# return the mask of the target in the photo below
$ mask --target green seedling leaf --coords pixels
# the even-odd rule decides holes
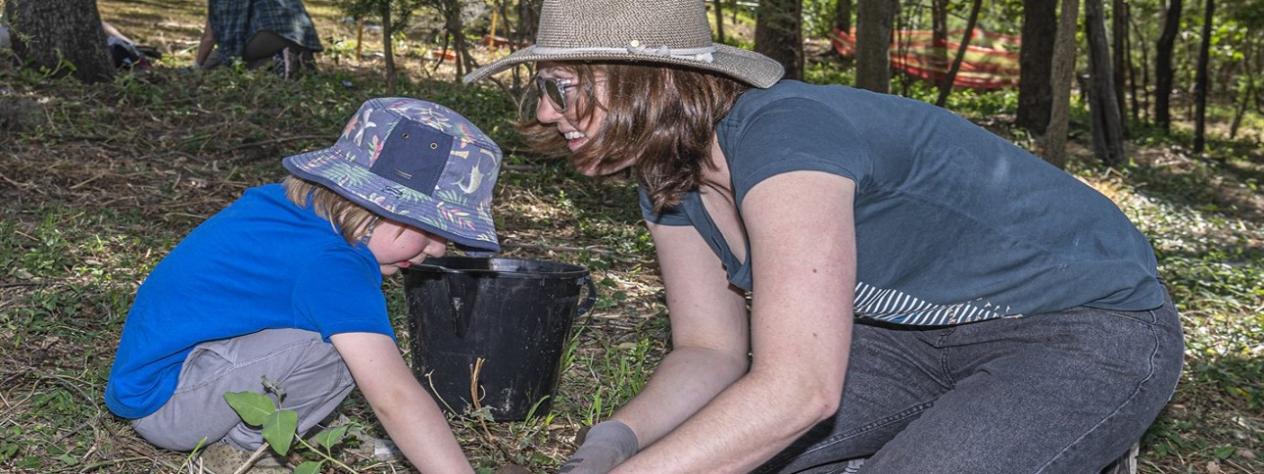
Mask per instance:
[[[319,462],[313,461],[305,461],[298,466],[293,472],[295,474],[317,474],[320,470],[323,464],[323,461]]]
[[[1214,455],[1216,459],[1223,460],[1227,459],[1230,457],[1236,452],[1236,448],[1232,446],[1222,446],[1214,449]]]
[[[316,435],[314,438],[318,444],[326,449],[330,449],[341,441],[346,434],[348,428],[347,424],[335,427],[326,429]]]
[[[244,422],[252,426],[263,426],[269,417],[277,411],[275,405],[271,398],[263,394],[254,392],[231,392],[224,395],[225,400]]]
[[[267,418],[263,425],[262,435],[275,452],[281,455],[286,455],[292,443],[297,426],[298,417],[296,411],[290,410],[277,410],[270,414]]]

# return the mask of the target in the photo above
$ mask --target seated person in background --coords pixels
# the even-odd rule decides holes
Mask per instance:
[[[204,68],[211,68],[239,58],[252,68],[268,65],[276,65],[278,73],[285,77],[290,77],[302,66],[313,67],[312,54],[323,50],[313,23],[301,0],[208,0],[208,19],[195,59],[195,65]]]

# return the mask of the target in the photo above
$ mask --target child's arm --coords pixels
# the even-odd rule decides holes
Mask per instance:
[[[422,472],[449,473],[473,473],[472,469],[436,403],[423,389],[405,363],[393,340],[386,335],[371,333],[340,333],[331,337],[332,342],[348,366],[360,390],[370,404],[387,433],[413,465]]]

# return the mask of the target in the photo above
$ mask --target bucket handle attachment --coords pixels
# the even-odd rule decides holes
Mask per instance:
[[[471,313],[474,306],[472,301],[464,301],[460,298],[453,298],[451,288],[452,284],[450,279],[444,279],[445,298],[452,307],[453,321],[455,331],[458,337],[464,337],[471,320]],[[421,263],[413,265],[416,267],[453,275],[457,275],[465,281],[468,281],[471,277],[462,271],[435,264]]]
[[[586,273],[580,278],[580,282],[587,290],[587,297],[582,301],[577,309],[576,317],[588,314],[594,305],[597,299],[597,291],[591,275]]]

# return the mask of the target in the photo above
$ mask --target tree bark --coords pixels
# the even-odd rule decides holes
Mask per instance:
[[[1058,23],[1050,20],[1056,17],[1058,0],[1023,0],[1022,40],[1020,50],[1020,71],[1018,101],[1016,124],[1036,136],[1044,134],[1049,123],[1053,97],[1051,91],[1051,70]]]
[[[1182,7],[1181,0],[1168,0],[1168,7],[1166,11],[1164,27],[1156,45],[1155,65],[1154,118],[1156,124],[1165,131],[1170,131],[1170,100],[1173,83],[1172,53],[1176,38],[1179,32],[1179,26]]]
[[[1112,22],[1113,64],[1113,86],[1118,108],[1121,118],[1120,127],[1126,137],[1128,133],[1127,124],[1122,118],[1127,116],[1127,108],[1125,91],[1126,79],[1126,67],[1128,51],[1126,46],[1128,30],[1127,23],[1127,5],[1126,0],[1112,0],[1112,7],[1111,18]]]
[[[1089,45],[1090,77],[1088,91],[1092,122],[1094,150],[1098,158],[1108,166],[1117,166],[1124,162],[1123,134],[1121,126],[1122,121],[1115,90],[1111,57],[1104,22],[1105,18],[1102,0],[1085,0],[1085,25]]]
[[[382,24],[383,46],[384,57],[386,72],[386,82],[388,94],[394,95],[396,92],[396,68],[393,55],[392,41],[393,31],[391,19],[391,0],[380,0],[379,8]]]
[[[931,5],[932,15],[932,54],[930,60],[930,66],[936,74],[943,74],[942,78],[947,75],[948,65],[948,51],[947,47],[948,37],[948,0],[932,0]]]
[[[1209,90],[1208,72],[1210,59],[1209,50],[1212,39],[1215,4],[1215,0],[1205,0],[1204,21],[1202,31],[1203,35],[1198,57],[1195,84],[1195,100],[1196,104],[1195,123],[1194,152],[1199,153],[1203,152],[1205,148],[1205,136],[1206,106]]]
[[[852,0],[837,0],[835,13],[834,24],[835,28],[849,34],[851,33],[852,25],[851,17],[852,15]]]
[[[716,30],[718,41],[722,43],[725,41],[723,10],[723,0],[713,0],[714,10],[714,14],[716,26]]]
[[[112,80],[114,73],[113,64],[107,52],[105,36],[95,0],[8,0],[4,7],[4,15],[12,30],[12,47],[17,57],[32,67],[54,72],[58,75],[69,73],[81,81],[89,83]]]
[[[1148,119],[1153,117],[1150,107],[1151,103],[1150,99],[1149,90],[1151,84],[1150,77],[1150,73],[1151,69],[1150,64],[1149,38],[1145,36],[1144,30],[1138,27],[1134,18],[1130,16],[1129,19],[1132,29],[1136,34],[1136,44],[1140,45],[1141,62],[1140,69],[1141,78],[1138,97],[1139,104],[1136,108],[1140,112]]]
[[[1140,123],[1140,105],[1138,99],[1137,69],[1132,57],[1133,53],[1132,48],[1134,43],[1131,32],[1132,32],[1131,8],[1129,4],[1125,3],[1123,13],[1125,23],[1124,28],[1125,28],[1123,52],[1128,79],[1130,102],[1129,110],[1131,114],[1131,118],[1133,122]]]
[[[757,20],[755,32],[755,50],[781,63],[785,69],[785,79],[801,79],[803,75],[804,60],[802,28],[802,0],[761,0],[757,10]]]
[[[972,36],[973,30],[977,22],[981,6],[982,0],[973,0],[965,31],[952,65],[945,75],[940,85],[939,94],[936,101],[937,106],[943,107],[952,90],[953,83],[962,63]]]
[[[898,9],[897,0],[864,0],[857,3],[857,46],[856,87],[882,93],[888,92],[890,88],[890,62],[889,53],[893,23]]]
[[[1068,129],[1070,91],[1074,73],[1076,50],[1075,34],[1079,8],[1078,0],[1061,0],[1062,10],[1058,17],[1057,29],[1051,77],[1051,93],[1052,97],[1048,127],[1043,135],[1039,136],[1037,143],[1040,155],[1048,162],[1061,169],[1066,165],[1065,147]]]
[[[1244,87],[1240,88],[1239,103],[1235,111],[1230,127],[1230,140],[1236,139],[1239,128],[1252,96],[1255,92],[1255,74],[1251,66],[1252,50],[1251,46],[1253,42],[1247,41],[1247,50],[1243,60],[1243,69],[1246,75],[1246,83]]]

